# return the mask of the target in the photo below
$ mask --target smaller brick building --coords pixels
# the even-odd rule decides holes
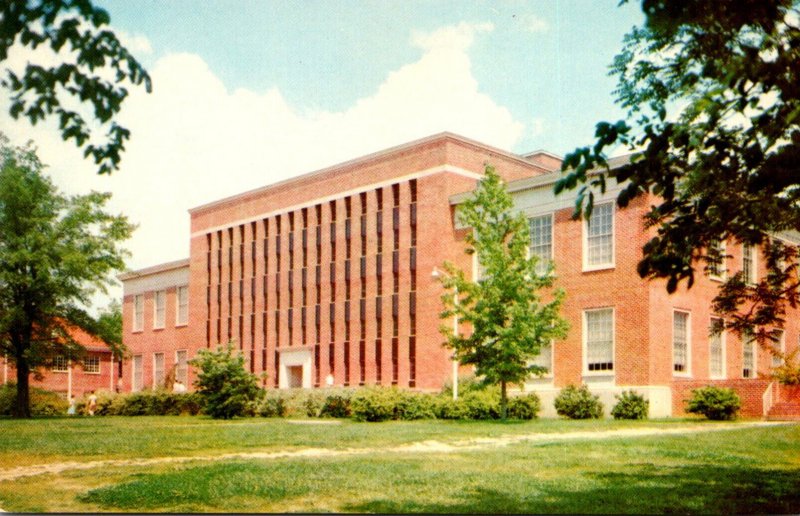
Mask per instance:
[[[79,361],[72,361],[62,356],[56,357],[54,365],[47,369],[41,368],[37,371],[40,378],[33,374],[30,379],[30,386],[61,393],[67,398],[71,394],[78,398],[93,391],[102,390],[114,391],[119,388],[118,380],[124,375],[123,363],[115,359],[110,349],[103,341],[79,328],[72,326],[69,330],[71,337],[85,348],[86,352],[85,356]],[[10,383],[16,383],[16,370],[11,362],[0,357],[0,363],[3,385]]]

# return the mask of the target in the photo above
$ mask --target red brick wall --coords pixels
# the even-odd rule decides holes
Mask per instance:
[[[673,416],[687,416],[685,400],[690,399],[692,389],[710,386],[734,389],[741,399],[741,408],[739,413],[740,417],[763,417],[763,395],[769,384],[769,380],[759,379],[736,379],[732,380],[676,380],[673,384]]]

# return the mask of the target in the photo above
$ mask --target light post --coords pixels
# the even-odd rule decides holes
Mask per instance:
[[[452,357],[452,386],[453,400],[458,400],[458,370],[459,364],[454,351]],[[454,336],[458,337],[458,314],[454,312],[453,319],[453,330]],[[435,281],[440,277],[440,273],[436,267],[434,267],[431,276]],[[454,309],[458,304],[458,289],[455,285],[454,298]]]

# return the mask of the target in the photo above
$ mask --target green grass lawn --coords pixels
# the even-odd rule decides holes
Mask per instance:
[[[577,513],[797,513],[800,509],[800,425],[748,428],[692,435],[635,437],[555,443],[522,442],[500,447],[444,453],[395,453],[394,448],[405,443],[430,440],[446,442],[506,435],[647,427],[679,428],[688,424],[684,421],[617,422],[608,420],[582,422],[547,420],[520,423],[431,421],[370,424],[345,421],[336,425],[302,425],[283,420],[246,419],[223,423],[204,418],[140,418],[48,419],[28,421],[0,420],[0,468],[53,462],[196,455],[308,448],[346,449],[367,447],[381,450],[372,454],[318,458],[250,459],[137,466],[113,466],[43,475],[0,482],[0,507],[6,511],[149,512],[302,512]]]

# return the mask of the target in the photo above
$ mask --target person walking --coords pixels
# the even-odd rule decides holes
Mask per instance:
[[[97,405],[97,397],[94,392],[95,391],[91,391],[90,395],[88,398],[88,402],[87,409],[90,416],[94,416],[95,414],[96,409]]]

